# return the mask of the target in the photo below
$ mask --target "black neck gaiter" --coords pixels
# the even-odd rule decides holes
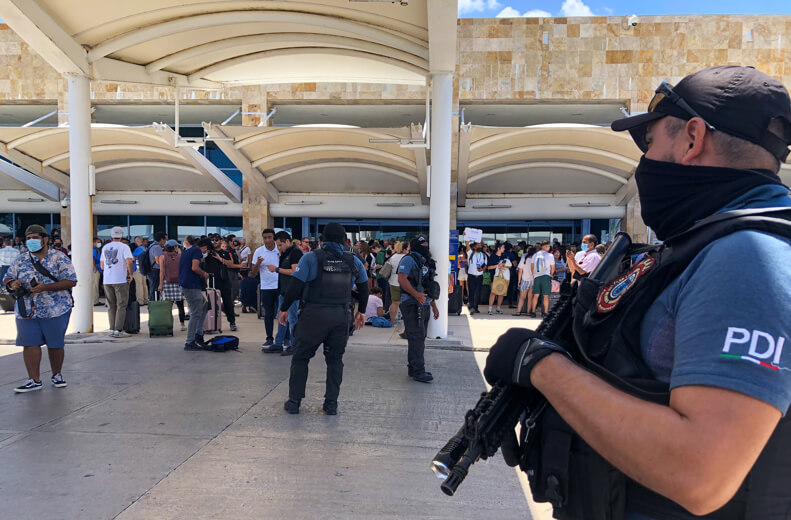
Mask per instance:
[[[702,166],[688,166],[675,163],[651,160],[643,156],[635,171],[635,178],[638,189],[641,206],[641,214],[644,222],[653,229],[660,240],[665,240],[687,229],[700,220],[713,214],[741,195],[758,186],[770,184],[782,184],[780,178],[775,174],[767,170],[752,170]]]

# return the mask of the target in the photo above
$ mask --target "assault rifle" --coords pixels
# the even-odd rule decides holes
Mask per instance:
[[[437,477],[443,480],[441,488],[446,495],[453,496],[459,486],[467,476],[470,466],[479,460],[492,457],[501,447],[506,464],[513,467],[520,464],[521,450],[531,442],[535,424],[540,418],[548,404],[543,396],[535,390],[517,386],[497,383],[489,392],[482,393],[475,407],[466,413],[463,426],[434,457],[431,467]],[[576,354],[572,332],[572,311],[574,290],[567,279],[561,286],[561,297],[555,306],[542,321],[536,332],[553,342],[566,346],[572,354]],[[594,280],[612,279],[625,252],[632,243],[626,233],[619,233],[608,254],[590,276]],[[518,422],[522,425],[520,439],[516,437],[515,428]]]
[[[489,392],[483,392],[475,407],[466,413],[464,424],[437,454],[430,465],[438,478],[442,479],[441,490],[449,496],[453,496],[458,487],[467,476],[470,466],[479,460],[493,457],[501,446],[508,466],[516,466],[519,462],[518,445],[514,429],[521,417],[525,436],[541,415],[546,405],[545,399],[536,391],[517,386],[498,383],[493,386]],[[572,313],[572,288],[566,281],[561,288],[561,297],[555,306],[544,318],[536,331],[548,339],[558,341],[563,332],[569,330]]]

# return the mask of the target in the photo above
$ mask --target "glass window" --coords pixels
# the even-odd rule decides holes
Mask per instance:
[[[97,221],[97,236],[103,241],[107,241],[112,240],[111,235],[111,229],[116,226],[121,227],[124,231],[124,236],[129,237],[128,220],[128,216],[108,215],[101,215],[96,217]]]
[[[182,241],[188,235],[192,235],[196,237],[206,234],[205,217],[201,216],[170,216],[168,219],[168,228],[167,233],[169,238],[173,238]]]
[[[11,213],[0,213],[0,236],[14,236],[14,215]]]
[[[162,216],[129,216],[130,228],[130,232],[129,234],[132,239],[138,236],[145,238],[153,239],[153,235],[157,232],[167,232],[166,227],[166,217]]]
[[[36,224],[44,226],[48,232],[51,232],[52,215],[48,213],[37,214],[33,213],[15,213],[14,231],[17,236],[23,236],[26,228],[31,225]]]
[[[234,234],[238,237],[242,237],[242,217],[224,217],[210,216],[206,218],[207,224],[207,233],[217,233],[224,237],[230,234]]]

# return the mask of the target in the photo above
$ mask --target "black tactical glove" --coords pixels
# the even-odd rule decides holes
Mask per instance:
[[[484,375],[487,382],[492,385],[499,382],[508,384],[512,383],[531,389],[530,374],[533,368],[541,359],[554,352],[562,353],[571,359],[567,351],[562,347],[547,340],[533,330],[512,328],[498,338],[497,342],[491,347],[484,370]]]

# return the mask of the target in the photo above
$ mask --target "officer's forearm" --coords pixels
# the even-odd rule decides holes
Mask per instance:
[[[369,294],[369,289],[366,282],[362,283],[357,283],[356,286],[358,291],[359,297],[358,308],[358,312],[365,315]]]
[[[699,515],[718,509],[733,496],[757,458],[780,418],[780,413],[769,405],[748,396],[722,389],[696,386],[683,387],[672,390],[670,407],[648,402],[622,392],[560,355],[550,355],[536,365],[531,374],[531,383],[544,395],[563,418],[593,448],[616,467],[638,482]]]
[[[283,302],[279,311],[286,312],[293,303],[300,298],[303,292],[305,284],[303,281],[292,277],[283,298]]]

